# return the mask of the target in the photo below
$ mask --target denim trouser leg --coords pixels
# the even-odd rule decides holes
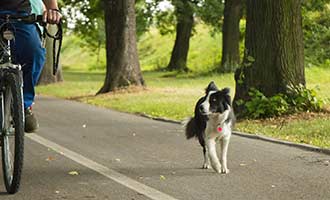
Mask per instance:
[[[36,25],[32,24],[15,23],[15,39],[14,43],[13,48],[14,61],[22,65],[23,75],[23,84],[24,108],[31,106],[34,100],[35,92],[34,88],[38,80],[45,62],[45,50],[42,46],[39,34]]]

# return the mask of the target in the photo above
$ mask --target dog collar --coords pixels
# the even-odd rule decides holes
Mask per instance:
[[[222,127],[218,126],[217,129],[218,132],[222,132]]]

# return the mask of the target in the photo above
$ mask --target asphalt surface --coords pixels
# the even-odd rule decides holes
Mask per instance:
[[[34,110],[38,117],[41,126],[37,134],[26,135],[25,148],[25,158],[21,189],[19,193],[12,195],[6,194],[2,179],[2,174],[0,170],[0,200],[30,200],[77,199],[120,200],[161,199],[212,200],[225,199],[238,200],[261,199],[292,200],[296,199],[325,200],[330,200],[330,155],[318,153],[278,144],[236,136],[232,137],[229,149],[228,161],[229,175],[215,174],[212,169],[206,170],[201,169],[203,160],[201,148],[196,140],[185,140],[183,128],[177,124],[157,121],[137,116],[96,107],[80,103],[38,96]],[[32,138],[41,138],[49,143],[43,144]]]

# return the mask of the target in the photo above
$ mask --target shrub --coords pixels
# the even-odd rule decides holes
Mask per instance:
[[[286,96],[287,102],[291,105],[294,110],[294,112],[305,111],[319,112],[321,111],[324,104],[324,100],[319,98],[317,98],[317,94],[316,89],[308,89],[303,85],[301,84],[297,86],[288,86],[288,93]]]
[[[282,114],[287,113],[289,105],[288,104],[285,100],[284,95],[280,94],[271,97],[267,97],[262,93],[256,89],[254,89],[254,88],[250,90],[249,95],[251,98],[251,100],[245,103],[247,113],[245,115],[254,118],[264,118],[282,115]]]
[[[255,119],[260,118],[266,118],[273,117],[296,112],[301,112],[305,111],[318,112],[322,111],[322,108],[324,104],[324,100],[317,98],[317,94],[315,89],[309,89],[302,85],[294,86],[289,86],[286,94],[277,94],[270,97],[266,97],[263,93],[258,90],[254,88],[250,89],[249,94],[250,100],[244,103],[241,101],[236,102],[239,104],[244,104],[246,109],[243,115],[244,116]]]

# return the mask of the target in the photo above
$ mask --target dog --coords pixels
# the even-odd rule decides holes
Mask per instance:
[[[230,89],[226,88],[219,90],[213,81],[210,82],[205,91],[205,96],[200,98],[196,104],[194,116],[188,120],[185,126],[186,139],[197,138],[203,149],[204,161],[202,168],[205,169],[209,169],[211,162],[211,167],[218,173],[228,174],[229,170],[227,166],[227,153],[232,130],[236,120],[231,104]],[[218,140],[221,148],[220,163],[216,151],[216,144]]]

